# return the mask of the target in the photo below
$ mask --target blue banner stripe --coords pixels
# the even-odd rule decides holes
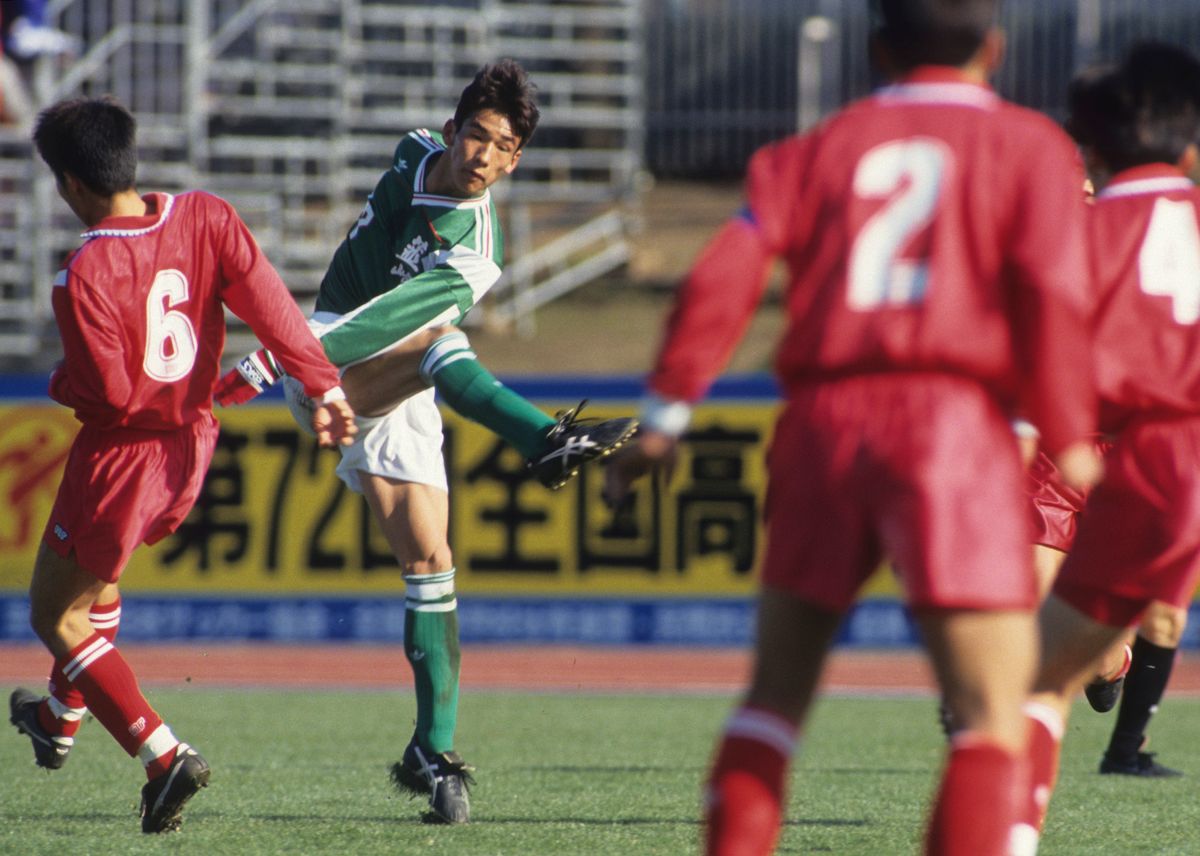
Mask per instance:
[[[664,599],[515,597],[464,597],[459,600],[460,631],[463,643],[749,647],[753,638],[753,601],[748,598],[682,598]],[[123,597],[120,637],[123,642],[173,642],[186,641],[306,643],[403,643],[406,607],[404,597],[263,597],[153,596],[129,594]],[[910,647],[917,642],[915,627],[900,603],[891,599],[862,602],[844,625],[838,641],[841,645],[871,647]],[[28,598],[15,595],[0,595],[0,642],[35,642],[28,620]]]
[[[638,400],[645,389],[643,376],[546,375],[542,376],[523,375],[503,378],[504,383],[519,394],[532,399],[560,399],[587,398],[595,401]],[[759,401],[778,397],[778,386],[770,374],[727,375],[716,382],[708,399],[714,401],[743,399],[754,399]],[[22,374],[18,375],[0,375],[0,399],[37,399],[49,401],[47,396],[48,376]],[[283,399],[282,386],[278,384],[269,388],[253,401],[265,403],[277,403]]]

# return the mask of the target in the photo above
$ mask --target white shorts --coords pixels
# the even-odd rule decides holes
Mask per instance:
[[[359,431],[352,445],[340,447],[342,459],[336,470],[337,475],[353,492],[362,493],[359,471],[402,481],[425,484],[449,492],[442,449],[443,439],[441,416],[436,404],[434,389],[429,389],[408,398],[383,417],[357,417]],[[302,383],[290,377],[284,377],[285,395],[290,411],[302,430],[311,435],[311,401],[304,393]]]

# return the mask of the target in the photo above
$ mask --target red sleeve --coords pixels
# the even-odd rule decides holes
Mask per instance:
[[[223,283],[222,299],[236,315],[247,323],[258,338],[273,354],[289,374],[302,382],[307,395],[317,398],[339,384],[339,372],[329,363],[319,342],[311,332],[301,311],[283,281],[261,251],[250,232],[231,207],[227,206],[228,222],[225,228],[220,261]]]
[[[692,402],[702,398],[725,365],[743,335],[763,293],[772,257],[759,232],[745,216],[739,216],[727,223],[703,250],[677,292],[657,361],[649,381],[649,387],[664,398]]]
[[[794,232],[793,212],[796,202],[801,158],[797,150],[806,138],[791,138],[758,151],[748,165],[746,183],[747,206],[715,235],[698,257],[678,290],[655,367],[649,380],[650,390],[667,399],[693,402],[702,398],[728,361],[741,338],[763,294],[772,260],[781,255]]]
[[[1031,167],[1021,170],[1015,190],[1022,200],[1021,218],[1014,225],[1011,257],[1015,264],[1016,312],[1016,354],[1023,382],[1023,409],[1041,433],[1041,443],[1052,456],[1073,442],[1089,438],[1095,432],[1097,404],[1094,376],[1091,324],[1096,297],[1088,261],[1087,208],[1082,191],[1084,176],[1077,152],[1066,136],[1055,129],[1053,134],[1039,136],[1038,144],[1028,149],[1025,160]]]
[[[64,271],[65,284],[53,287],[52,305],[64,348],[64,361],[52,376],[49,392],[53,399],[76,410],[80,419],[101,427],[117,425],[129,406],[134,387],[127,373],[126,348],[121,334],[126,325],[111,316],[109,304],[94,292],[88,283],[70,271]]]

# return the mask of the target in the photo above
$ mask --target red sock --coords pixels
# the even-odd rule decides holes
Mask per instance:
[[[1056,784],[1064,726],[1061,716],[1054,710],[1044,705],[1031,702],[1025,705],[1024,710],[1030,720],[1030,738],[1028,754],[1030,769],[1030,787],[1023,800],[1020,822],[1041,833],[1051,795]]]
[[[946,854],[971,854],[975,856],[1006,856],[1011,831],[1017,817],[1025,779],[1025,760],[973,732],[961,732],[952,739],[950,753],[929,825],[926,853],[932,856]]]
[[[132,671],[117,649],[99,633],[94,633],[58,662],[64,674],[82,694],[86,705],[129,755],[141,758],[151,778],[165,771],[178,743],[141,693]]]
[[[796,739],[796,725],[768,710],[744,707],[735,712],[727,724],[710,777],[706,794],[706,856],[764,856],[773,852],[780,828],[787,770]]]
[[[52,701],[48,700],[38,707],[39,723],[52,735],[68,737],[73,737],[79,728],[86,708],[82,693],[65,676],[59,663],[55,661],[49,679],[49,690]],[[89,618],[95,631],[111,643],[115,641],[119,628],[121,612],[121,601],[119,596],[112,603],[93,606],[89,612]]]

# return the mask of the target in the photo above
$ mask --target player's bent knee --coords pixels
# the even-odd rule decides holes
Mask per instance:
[[[1180,643],[1187,624],[1187,610],[1155,600],[1147,610],[1143,617],[1138,630],[1138,635],[1154,645],[1165,648],[1176,648]]]
[[[452,554],[448,544],[435,549],[422,558],[401,560],[402,574],[406,577],[443,573],[454,568]]]

